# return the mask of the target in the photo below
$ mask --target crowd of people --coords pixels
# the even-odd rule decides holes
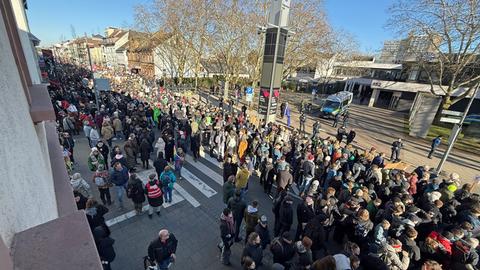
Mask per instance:
[[[201,151],[223,163],[223,203],[225,208],[220,215],[220,250],[221,264],[230,265],[231,246],[245,239],[241,260],[243,269],[258,269],[264,264],[263,254],[270,252],[273,257],[272,269],[465,269],[476,269],[478,262],[477,250],[480,233],[480,196],[472,192],[473,184],[462,184],[459,175],[455,173],[444,179],[434,174],[428,166],[420,166],[412,172],[388,168],[384,153],[380,153],[373,147],[366,151],[354,148],[351,144],[356,133],[342,126],[335,138],[322,134],[318,121],[312,128],[312,134],[306,135],[304,126],[301,131],[274,123],[259,122],[242,109],[235,110],[233,105],[224,108],[224,102],[204,104],[161,88],[149,102],[126,95],[118,90],[100,95],[100,107],[96,109],[93,92],[82,84],[82,78],[89,76],[70,66],[64,66],[60,78],[61,84],[51,88],[51,96],[57,115],[67,169],[72,173],[75,169],[75,161],[84,157],[74,157],[74,143],[72,136],[83,132],[91,147],[87,165],[94,174],[91,182],[97,186],[102,204],[93,199],[90,184],[78,173],[72,174],[71,181],[79,209],[85,209],[105,270],[114,257],[113,242],[103,217],[112,203],[109,188],[114,188],[119,207],[124,208],[124,195],[132,200],[137,214],[142,214],[142,207],[146,197],[149,207],[148,214],[151,219],[154,212],[160,215],[160,205],[172,202],[172,190],[177,179],[181,179],[181,170],[187,153],[198,159]],[[162,230],[149,249],[148,257],[164,270],[175,258],[177,240],[167,231]],[[257,200],[248,201],[248,189],[257,179],[266,195],[272,199],[273,223],[271,228],[266,216],[259,213]],[[135,173],[139,167],[148,168],[153,154],[155,174],[149,175],[147,185],[143,184]],[[398,141],[392,145],[392,159],[398,159],[402,144]],[[113,143],[125,140],[123,148]],[[295,186],[299,191],[298,195],[293,192]]]

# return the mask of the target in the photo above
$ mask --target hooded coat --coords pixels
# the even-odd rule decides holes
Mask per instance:
[[[88,198],[92,197],[90,186],[79,174],[74,174],[70,182],[74,191],[76,191],[83,195],[84,197]]]
[[[127,195],[134,203],[139,204],[144,202],[145,201],[145,197],[143,188],[143,184],[141,180],[138,177],[134,178],[131,177],[127,185]]]
[[[385,245],[380,251],[380,257],[383,262],[390,268],[387,269],[394,270],[407,270],[409,266],[410,260],[409,256],[404,256],[401,260],[398,254],[393,247],[389,245]]]
[[[105,260],[106,261],[111,262],[115,259],[116,255],[114,250],[113,245],[115,242],[115,240],[109,237],[104,227],[100,226],[94,229],[93,232],[94,239],[96,244],[99,255],[101,260]]]

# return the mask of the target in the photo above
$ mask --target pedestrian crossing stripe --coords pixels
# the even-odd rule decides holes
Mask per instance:
[[[133,210],[124,214],[106,221],[107,222],[105,222],[108,227],[110,227],[116,224],[124,221],[135,216],[136,216],[136,212],[137,211]],[[181,202],[185,200],[180,194],[181,193],[175,190],[172,193],[172,202],[170,203],[164,203],[162,204],[163,208],[167,208]],[[147,212],[149,208],[149,204],[147,204],[142,207],[142,212]]]
[[[177,191],[179,194],[181,196],[191,204],[195,208],[200,206],[200,203],[184,189],[177,183],[174,186],[174,191]]]
[[[223,164],[216,159],[211,157],[211,156],[205,153],[201,148],[200,152],[200,156],[203,158],[208,161],[215,166],[221,169],[223,169]]]
[[[196,176],[187,169],[184,166],[181,170],[181,174],[184,179],[185,179],[192,185],[208,198],[209,198],[217,194],[217,192],[202,181]]]
[[[187,155],[186,158],[188,164],[194,167],[213,180],[220,185],[223,186],[223,176],[222,176],[201,162],[199,161],[195,162],[191,156]]]

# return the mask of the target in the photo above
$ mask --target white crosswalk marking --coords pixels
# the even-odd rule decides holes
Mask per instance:
[[[187,162],[194,167],[216,182],[220,185],[223,185],[223,176],[222,176],[201,162],[199,161],[195,162],[193,158],[191,156],[187,155],[186,158]]]
[[[184,189],[177,183],[174,186],[174,190],[176,191],[186,200],[194,207],[196,208],[196,207],[200,206],[200,203],[194,198]]]
[[[183,166],[181,173],[182,177],[185,179],[192,185],[196,188],[208,198],[209,198],[213,196],[218,193],[217,192],[202,181],[192,173],[185,168]]]
[[[200,152],[200,156],[211,163],[212,164],[217,167],[221,169],[223,168],[223,164],[214,158],[213,158],[207,153],[201,150]]]

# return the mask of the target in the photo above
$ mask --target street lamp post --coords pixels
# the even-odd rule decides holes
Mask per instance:
[[[439,173],[441,172],[446,161],[456,141],[458,136],[461,132],[464,121],[472,104],[475,99],[477,93],[480,86],[480,84],[477,84],[474,90],[467,106],[465,110],[459,123],[455,125],[450,136],[451,139],[445,152],[436,170],[438,174]]]

